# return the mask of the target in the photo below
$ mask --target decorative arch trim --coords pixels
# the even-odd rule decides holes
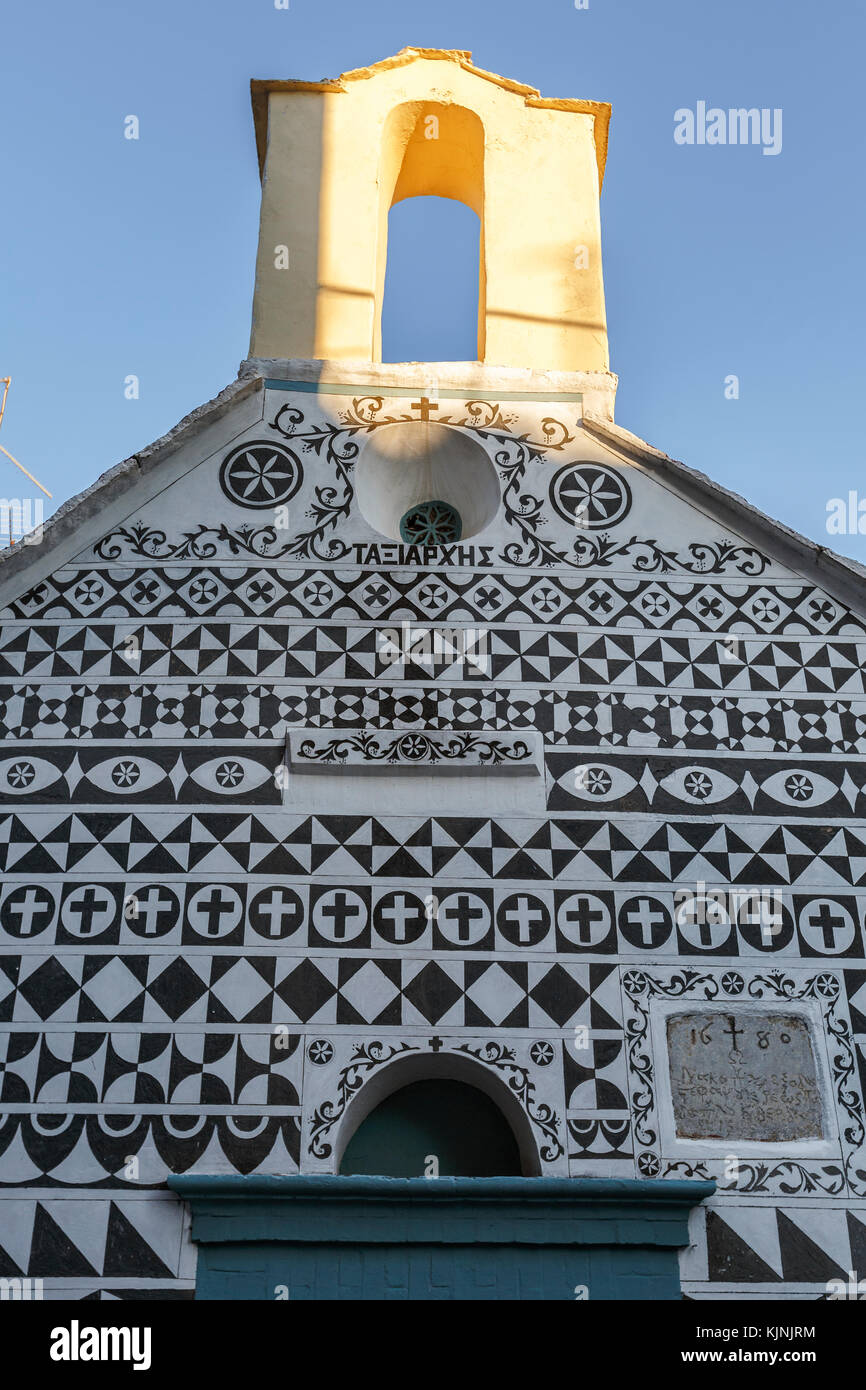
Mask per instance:
[[[334,1162],[337,1172],[348,1144],[363,1122],[385,1099],[415,1082],[425,1080],[445,1080],[458,1081],[476,1088],[496,1105],[511,1130],[518,1147],[524,1177],[539,1177],[542,1171],[539,1149],[529,1116],[505,1081],[479,1062],[454,1052],[411,1053],[398,1056],[369,1078],[348,1104],[339,1123],[334,1142]]]

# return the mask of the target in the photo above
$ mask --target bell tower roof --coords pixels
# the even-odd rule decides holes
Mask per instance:
[[[525,98],[526,104],[542,108],[591,114],[595,120],[594,135],[598,168],[599,191],[602,187],[606,160],[611,104],[575,98],[543,98],[538,89],[481,68],[473,63],[471,51],[408,47],[391,56],[371,65],[350,70],[334,78],[313,82],[291,79],[252,79],[250,85],[259,164],[263,175],[267,145],[268,109],[267,93],[274,91],[338,92],[346,90],[349,83],[374,77],[377,73],[404,66],[422,59],[454,62],[473,75]]]

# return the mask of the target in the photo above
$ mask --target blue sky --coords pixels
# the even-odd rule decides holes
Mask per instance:
[[[857,413],[866,374],[862,69],[866,21],[854,5],[822,6],[802,0],[734,0],[711,6],[688,0],[596,0],[576,11],[574,1],[456,0],[291,0],[287,12],[268,0],[152,0],[136,5],[109,0],[43,0],[4,12],[0,58],[3,262],[0,284],[0,375],[14,378],[0,441],[53,492],[55,506],[164,431],[234,378],[248,346],[259,193],[248,85],[250,77],[328,77],[413,45],[470,49],[478,65],[537,86],[547,96],[581,96],[613,103],[610,150],[601,207],[612,369],[619,373],[618,422],[807,534],[866,562],[866,536],[826,536],[826,501],[855,489],[866,499],[866,471]],[[469,213],[442,216],[409,204],[395,210],[394,264],[386,308],[387,357],[434,358],[450,342],[449,356],[474,355],[474,231]],[[674,143],[674,112],[706,105],[783,109],[783,144],[775,158],[753,146],[684,146]],[[0,456],[0,495],[20,494],[17,471]],[[122,138],[127,114],[140,117],[140,140]],[[124,399],[124,378],[140,378],[139,400]],[[725,399],[725,377],[739,377],[739,400]],[[527,187],[526,216],[539,212]]]

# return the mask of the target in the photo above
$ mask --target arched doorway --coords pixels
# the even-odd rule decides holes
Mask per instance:
[[[349,1102],[334,1137],[333,1172],[341,1176],[426,1177],[428,1155],[439,1158],[439,1177],[537,1177],[542,1171],[539,1141],[528,1113],[504,1079],[475,1059],[453,1052],[446,1054],[414,1053],[394,1060],[370,1077]]]
[[[465,1082],[442,1078],[415,1081],[390,1094],[366,1117],[348,1143],[339,1169],[342,1175],[375,1175],[391,1177],[489,1177],[520,1176],[522,1170],[518,1145],[509,1124],[491,1098]]]
[[[383,1066],[356,1089],[334,1137],[333,1171],[280,1176],[188,1175],[170,1177],[169,1186],[192,1201],[192,1236],[199,1246],[195,1297],[204,1299],[489,1300],[572,1300],[580,1289],[597,1299],[679,1299],[678,1250],[688,1244],[688,1210],[715,1190],[713,1181],[542,1177],[533,1119],[509,1085],[489,1067],[464,1055],[414,1052]],[[436,1177],[425,1165],[430,1154],[440,1161]]]

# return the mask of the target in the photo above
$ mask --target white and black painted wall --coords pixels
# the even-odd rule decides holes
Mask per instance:
[[[584,426],[579,396],[501,391],[488,368],[483,392],[354,385],[248,379],[235,399],[194,421],[143,467],[131,468],[0,572],[0,1275],[42,1277],[47,1297],[191,1297],[196,1265],[182,1204],[164,1187],[169,1173],[334,1173],[357,1095],[397,1063],[434,1077],[471,1064],[506,1082],[535,1140],[534,1170],[545,1176],[715,1177],[718,1194],[693,1214],[693,1243],[680,1262],[687,1296],[825,1298],[830,1280],[866,1275],[866,959],[866,590],[856,574],[845,582],[755,516],[734,527],[722,495]],[[431,471],[418,483],[446,508],[394,535],[393,458],[425,454]],[[760,1098],[747,1120],[739,1076]]]

